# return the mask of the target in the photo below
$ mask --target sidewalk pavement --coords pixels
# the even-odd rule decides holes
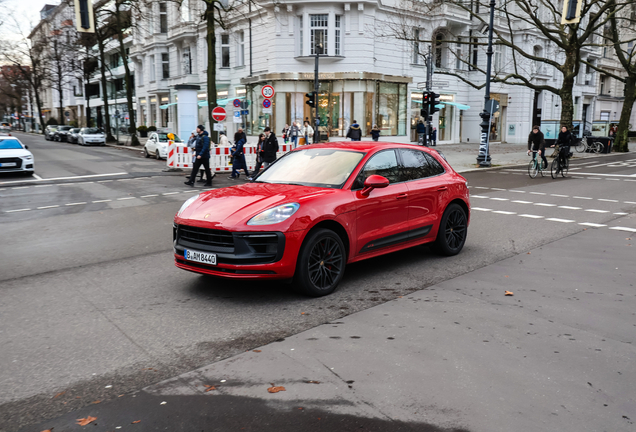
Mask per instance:
[[[80,431],[76,419],[95,418],[89,429],[94,432],[121,430],[220,431],[383,431],[454,432],[631,430],[636,411],[634,392],[636,365],[633,361],[633,295],[627,299],[633,273],[629,270],[636,259],[636,249],[627,246],[624,232],[590,229],[433,286],[148,387],[133,394],[122,395],[23,430]],[[555,287],[554,274],[568,273]],[[392,278],[387,278],[386,289],[392,289]],[[514,291],[514,297],[504,296],[504,290]],[[602,249],[603,263],[597,258]]]

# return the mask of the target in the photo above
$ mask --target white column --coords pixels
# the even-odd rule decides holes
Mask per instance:
[[[331,10],[328,15],[328,37],[327,52],[330,56],[335,54],[335,13]]]
[[[350,34],[350,26],[351,22],[350,17],[351,19],[350,7],[350,3],[345,3],[344,5],[345,25],[345,32],[346,34]]]
[[[281,32],[281,25],[279,17],[280,17],[280,8],[277,6],[275,6],[274,11],[274,16],[273,18],[275,22],[275,31],[277,36],[280,36]]]
[[[288,21],[288,32],[291,37],[294,33],[294,24],[296,17],[293,13],[293,6],[291,5],[287,5]]]

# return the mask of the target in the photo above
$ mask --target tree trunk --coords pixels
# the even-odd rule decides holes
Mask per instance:
[[[620,119],[613,147],[614,151],[619,152],[628,152],[628,141],[629,123],[634,103],[636,100],[636,73],[632,73],[626,77],[625,88],[625,96]]]
[[[214,121],[212,115],[213,109],[217,106],[216,69],[216,40],[214,14],[214,2],[206,2],[207,7],[205,15],[207,27],[207,33],[206,37],[208,53],[207,78],[208,120],[211,128],[213,128]],[[219,142],[215,132],[211,137],[214,142]]]
[[[120,50],[120,57],[122,58],[125,71],[125,81],[128,113],[129,117],[129,132],[131,135],[131,146],[137,146],[141,144],[137,136],[137,133],[135,119],[135,115],[133,109],[133,91],[130,70],[128,64],[128,56],[126,52],[123,40],[124,40],[123,26],[121,22],[121,12],[119,8],[119,3],[115,1],[115,15],[117,23],[117,34]]]
[[[106,142],[112,142],[116,140],[112,135],[110,121],[107,85],[105,60],[104,44],[102,38],[98,37],[98,45],[100,57],[100,63],[101,83],[104,106],[104,121],[106,132]]]

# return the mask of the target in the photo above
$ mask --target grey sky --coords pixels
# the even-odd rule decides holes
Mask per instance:
[[[13,25],[13,21],[12,17],[18,22],[21,29],[24,33],[28,34],[33,26],[39,22],[39,12],[45,4],[60,4],[59,0],[6,0],[2,3],[8,12],[5,23],[5,28],[2,29],[2,33],[7,34],[13,33],[15,30],[11,28]]]

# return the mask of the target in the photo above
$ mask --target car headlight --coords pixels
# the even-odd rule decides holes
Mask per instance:
[[[20,157],[25,160],[32,160],[33,158],[33,156],[32,155],[29,155],[25,156]]]
[[[279,223],[284,221],[293,215],[299,208],[301,204],[295,203],[288,203],[264,211],[250,219],[247,223],[247,225],[269,225]]]
[[[197,196],[194,196],[185,201],[179,210],[177,214],[177,216],[181,216],[179,215],[190,205],[199,197],[199,195],[195,195]]]

